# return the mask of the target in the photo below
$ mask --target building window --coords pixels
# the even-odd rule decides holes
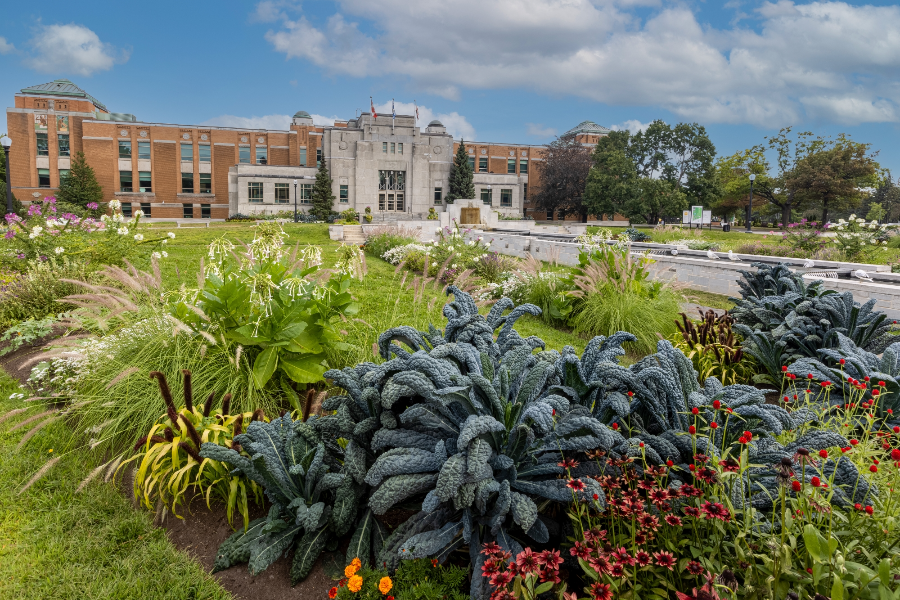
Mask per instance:
[[[349,185],[340,185],[339,194],[339,203],[349,203]]]
[[[403,143],[398,143],[398,154],[403,154]]]
[[[300,166],[307,166],[307,149],[304,147],[299,149],[300,157],[300,158],[299,162]]]
[[[483,204],[488,206],[492,205],[492,189],[488,188],[483,188],[481,191],[481,197]]]
[[[501,198],[500,207],[512,207],[512,189],[501,189]]]
[[[265,165],[269,163],[267,163],[267,146],[256,146],[256,160],[257,164]]]
[[[385,209],[385,204],[386,194],[382,193],[380,194],[379,195],[379,206],[378,210],[380,211],[384,211]]]
[[[395,154],[396,152],[396,144],[393,142],[391,142],[390,145],[390,152],[391,154]]]
[[[132,171],[120,171],[120,192],[133,192],[133,186]]]
[[[383,142],[382,149],[384,154],[386,154],[388,151],[388,144],[387,142]]]
[[[442,204],[442,187],[435,187],[434,190],[434,205],[438,205]]]
[[[66,157],[70,156],[69,138],[69,134],[58,134],[58,148],[60,157]]]
[[[194,193],[194,186],[193,173],[181,173],[181,185],[182,193]]]
[[[211,205],[207,204],[201,204],[201,218],[206,219],[210,219],[211,217]]]
[[[44,133],[36,133],[37,147],[37,156],[49,156],[48,135],[45,131]]]
[[[128,218],[132,218],[132,204],[127,202],[121,204],[121,212],[124,217]]]
[[[138,159],[143,160],[150,160],[151,158],[150,141],[138,141]]]
[[[139,171],[139,192],[152,192],[151,171]]]
[[[181,143],[181,161],[189,162],[193,162],[193,145],[189,144]]]
[[[397,194],[396,197],[396,210],[401,212],[404,211],[404,194]]]
[[[516,172],[516,162],[514,158],[512,159],[508,159],[507,163],[507,170],[508,174],[515,174]]]
[[[259,203],[263,202],[263,182],[248,182],[248,198],[249,202],[254,203]]]
[[[183,218],[188,219],[194,217],[193,208],[193,204],[183,204]]]
[[[523,203],[527,200],[528,196],[528,184],[526,183],[524,184],[523,185]]]
[[[379,170],[379,190],[397,190],[401,191],[405,189],[405,171],[393,171]]]
[[[528,160],[526,159],[521,159],[519,162],[519,173],[522,174],[527,174],[528,172]]]
[[[475,168],[475,160],[474,156],[470,156],[469,155],[468,160],[469,167],[472,172],[474,172]]]
[[[212,194],[211,185],[211,174],[207,173],[200,173],[199,176],[199,193],[204,194]]]
[[[127,159],[131,159],[131,141],[121,141],[121,139],[118,143],[119,153],[119,158]]]
[[[50,178],[49,169],[37,169],[38,174],[39,186],[41,188],[50,188]]]
[[[239,149],[239,164],[250,164],[251,160],[250,155],[251,151],[249,146],[241,146]]]
[[[211,162],[211,147],[208,145],[199,145],[198,149],[199,153],[199,162]]]
[[[318,169],[321,165],[322,157],[322,149],[317,147],[316,152],[316,166]]]
[[[299,189],[300,202],[303,204],[311,204],[312,184],[300,184]]]
[[[59,173],[60,183],[69,176],[71,170],[67,169],[59,169]]]
[[[151,218],[152,214],[151,207],[151,203],[141,203],[140,206],[145,218]]]
[[[479,159],[479,172],[487,172],[488,170],[488,160],[486,157],[482,157],[480,158]]]
[[[275,183],[275,203],[288,204],[290,200],[290,191],[288,183]]]
[[[554,211],[547,211],[547,220],[549,221],[553,221],[554,219]]]

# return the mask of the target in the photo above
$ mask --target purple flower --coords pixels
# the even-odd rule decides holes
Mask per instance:
[[[12,239],[15,235],[16,234],[15,230],[11,229],[10,229],[4,234],[5,239]]]
[[[28,216],[38,216],[42,214],[41,211],[40,206],[36,205],[37,204],[33,204],[29,206],[28,212]]]
[[[20,253],[16,255],[18,259],[25,259],[26,257],[24,253]]]
[[[87,203],[86,207],[91,210],[97,210],[98,208],[98,204],[94,202],[89,202],[91,203]]]

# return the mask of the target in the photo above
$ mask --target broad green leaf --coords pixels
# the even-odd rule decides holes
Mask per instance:
[[[319,381],[323,378],[326,368],[321,364],[323,359],[321,355],[311,355],[300,358],[294,358],[282,357],[280,361],[280,366],[291,379],[299,383],[311,383]]]
[[[825,562],[826,558],[823,551],[820,538],[822,538],[813,525],[808,524],[804,527],[803,536],[806,545],[807,551],[814,560],[819,563]]]
[[[258,388],[262,389],[272,376],[278,364],[278,350],[274,348],[267,348],[260,353],[255,360],[253,367],[253,371],[254,381]]]
[[[891,581],[890,564],[890,559],[883,559],[878,566],[878,575],[881,582],[885,587],[890,588]]]
[[[831,592],[831,600],[843,600],[844,596],[844,587],[841,580],[839,576],[835,576]]]
[[[553,586],[553,582],[548,581],[538,586],[535,590],[535,594],[541,594],[546,592],[550,590]]]

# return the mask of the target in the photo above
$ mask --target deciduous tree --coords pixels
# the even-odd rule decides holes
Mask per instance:
[[[539,184],[532,194],[533,201],[537,209],[560,213],[563,218],[567,215],[578,215],[582,222],[586,222],[589,210],[584,203],[585,190],[592,163],[591,149],[576,140],[575,136],[570,135],[558,138],[548,145],[541,164],[537,169]]]

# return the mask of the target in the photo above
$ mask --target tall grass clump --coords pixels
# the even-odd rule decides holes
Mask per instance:
[[[580,256],[580,265],[575,269],[572,283],[574,289],[568,294],[576,299],[570,322],[577,334],[610,336],[619,331],[627,331],[635,335],[636,341],[627,343],[627,349],[634,354],[648,354],[654,352],[659,336],[670,337],[676,330],[675,319],[679,314],[682,298],[671,286],[664,282],[649,280],[649,266],[653,261],[647,257],[633,258],[627,246],[600,246],[589,253],[583,251]]]
[[[418,230],[411,229],[404,227],[383,226],[369,229],[366,233],[366,242],[364,248],[366,252],[374,256],[381,258],[387,251],[397,247],[415,243],[419,240],[419,234]]]

